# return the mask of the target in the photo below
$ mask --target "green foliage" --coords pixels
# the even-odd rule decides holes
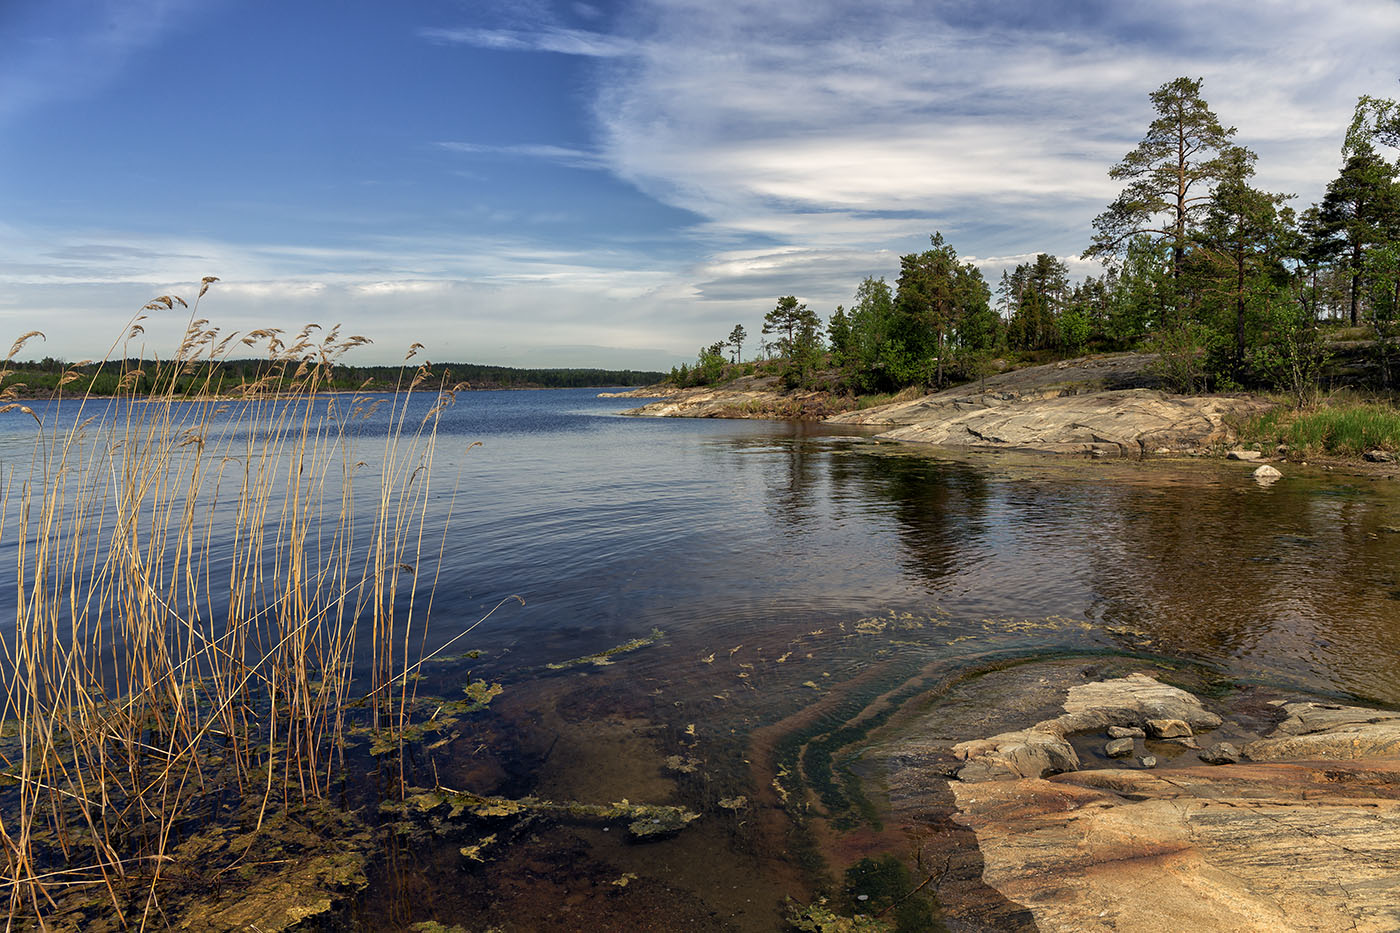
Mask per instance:
[[[839,363],[846,381],[857,393],[897,388],[900,384],[888,371],[888,349],[892,340],[893,320],[893,293],[883,278],[866,277],[857,288],[852,306],[847,315],[848,334],[840,350]],[[833,335],[833,350],[837,340]]]
[[[1359,322],[1365,286],[1366,260],[1371,250],[1394,241],[1400,234],[1400,188],[1397,184],[1396,168],[1368,148],[1362,148],[1349,157],[1338,176],[1329,185],[1319,208],[1317,231],[1319,252],[1323,258],[1339,261],[1347,270],[1350,280],[1349,313],[1353,327]]]
[[[665,381],[680,388],[715,385],[721,384],[735,377],[738,373],[739,367],[726,361],[724,349],[728,344],[724,341],[718,341],[705,347],[700,348],[694,365],[683,364],[672,369]]]
[[[1116,257],[1136,238],[1145,234],[1168,242],[1173,253],[1172,279],[1178,279],[1193,219],[1205,211],[1201,192],[1219,178],[1222,168],[1221,154],[1236,130],[1224,127],[1200,95],[1202,81],[1181,77],[1164,84],[1150,95],[1156,115],[1142,141],[1109,171],[1111,179],[1128,182],[1126,189],[1093,222],[1095,233],[1086,257]]]
[[[1003,274],[998,290],[1002,313],[1007,319],[1006,336],[1008,347],[1017,350],[1050,349],[1060,344],[1059,319],[1071,296],[1067,265],[1052,255],[1041,253],[1033,262],[1018,264],[1012,272]]]
[[[1290,197],[1253,188],[1255,154],[1231,142],[1236,130],[1222,124],[1201,96],[1202,80],[1182,77],[1164,83],[1149,95],[1154,115],[1143,139],[1108,172],[1125,187],[1094,223],[1093,241],[1085,255],[1107,261],[1106,273],[1072,284],[1068,264],[1045,252],[1001,275],[995,311],[983,276],[936,231],[925,251],[902,256],[896,286],[870,276],[860,283],[851,306],[837,306],[824,326],[831,353],[823,358],[821,323],[794,295],[784,296],[764,318],[762,357],[788,387],[818,385],[823,362],[835,369],[839,387],[863,395],[986,377],[1000,355],[1022,364],[1105,350],[1142,349],[1160,353],[1159,372],[1178,391],[1264,388],[1288,392],[1300,406],[1316,395],[1327,357],[1318,324],[1346,313],[1370,326],[1353,338],[1368,340],[1381,386],[1400,382],[1400,171],[1378,149],[1400,145],[1400,102],[1361,97],[1343,149],[1346,162],[1322,203],[1297,212],[1284,205]],[[709,347],[694,365],[673,371],[672,380],[684,386],[734,378]],[[738,362],[744,333],[738,325],[726,345]]]
[[[774,309],[765,315],[763,333],[777,335],[777,349],[783,364],[780,373],[786,386],[790,388],[807,385],[815,369],[820,365],[822,352],[821,325],[819,318],[794,296],[789,295],[779,299]]]
[[[851,356],[852,332],[851,322],[843,307],[838,305],[828,322],[827,328],[828,340],[831,351],[831,357],[833,365],[839,368],[844,368]]]
[[[734,353],[733,361],[735,364],[742,362],[742,346],[748,335],[742,324],[736,324],[730,333],[726,344],[734,348]]]
[[[1164,241],[1143,234],[1129,242],[1115,280],[1105,330],[1108,337],[1123,346],[1133,346],[1144,339],[1167,319],[1169,309],[1175,302],[1175,284],[1169,275],[1170,246]]]
[[[961,342],[962,330],[972,317],[989,307],[990,292],[979,270],[970,263],[959,263],[957,253],[938,231],[930,236],[931,249],[902,257],[888,342],[895,345],[887,357],[892,367],[890,374],[900,385],[920,382],[943,385],[948,350]],[[983,317],[974,329],[985,332],[987,320]]]
[[[1086,350],[1093,332],[1093,324],[1088,310],[1084,305],[1076,304],[1066,309],[1060,316],[1058,323],[1058,331],[1061,349],[1070,356],[1082,355]]]
[[[1157,371],[1167,385],[1172,391],[1185,394],[1193,393],[1206,387],[1205,355],[1209,333],[1206,328],[1193,322],[1187,321],[1156,332],[1150,348],[1158,354]]]

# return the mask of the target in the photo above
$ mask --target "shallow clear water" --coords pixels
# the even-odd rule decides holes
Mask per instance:
[[[1400,704],[1400,532],[1400,484],[1288,467],[1285,479],[1264,489],[1241,463],[1116,463],[997,453],[959,456],[877,442],[864,433],[803,424],[622,417],[634,399],[597,399],[595,390],[462,393],[441,424],[433,466],[428,542],[444,541],[428,647],[442,644],[512,593],[526,601],[505,606],[469,637],[480,657],[434,665],[425,688],[451,695],[470,673],[507,686],[473,735],[438,753],[431,766],[439,783],[481,793],[533,794],[556,800],[677,802],[710,807],[704,820],[672,842],[632,847],[596,828],[577,828],[547,842],[523,842],[495,868],[460,879],[457,914],[518,929],[568,927],[568,898],[587,888],[596,917],[711,916],[717,928],[772,929],[782,895],[811,893],[773,799],[746,819],[713,809],[715,800],[741,793],[759,802],[782,765],[782,742],[809,714],[843,722],[874,694],[993,657],[1057,652],[1125,652],[1197,661],[1228,677]],[[26,470],[33,420],[12,414],[0,423],[0,468]],[[651,635],[663,635],[600,666],[548,667]],[[625,907],[600,877],[639,874]],[[407,875],[432,880],[448,868],[422,855]],[[699,775],[663,765],[674,754],[700,762]],[[365,440],[354,454],[372,462],[377,442]],[[415,417],[432,403],[427,396],[413,399]],[[9,591],[0,595],[0,614],[13,609]]]

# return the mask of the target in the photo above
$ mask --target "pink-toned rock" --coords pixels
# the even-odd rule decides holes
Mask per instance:
[[[1168,738],[1189,737],[1194,734],[1190,725],[1181,719],[1147,719],[1145,724],[1148,734],[1156,738]]]
[[[1041,931],[1261,931],[1392,931],[1400,928],[1400,860],[1400,761],[1338,764],[1323,768],[1292,764],[1202,766],[1168,771],[1098,770],[1006,783],[954,784],[962,823],[974,829],[984,860],[983,879],[1009,900],[1030,908]]]

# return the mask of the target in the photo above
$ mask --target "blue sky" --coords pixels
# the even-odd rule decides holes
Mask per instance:
[[[935,228],[994,281],[1004,267],[1043,251],[1066,257],[1080,274],[1092,218],[1117,192],[1106,170],[1138,141],[1152,116],[1147,93],[1176,76],[1204,77],[1206,100],[1259,156],[1259,186],[1315,201],[1340,164],[1340,141],[1358,94],[1400,95],[1400,4],[1393,0],[1148,3],[626,0],[587,3],[570,0],[320,0],[0,0],[0,340],[38,327],[48,338],[25,352],[71,359],[101,356],[135,310],[158,293],[193,294],[202,275],[220,275],[201,312],[225,330],[338,322],[375,340],[355,360],[392,361],[415,339],[433,360],[667,368],[742,323],[754,336],[779,295],[794,293],[825,317],[868,274],[896,278],[899,254],[923,248]],[[183,320],[152,321],[149,351],[167,352]]]

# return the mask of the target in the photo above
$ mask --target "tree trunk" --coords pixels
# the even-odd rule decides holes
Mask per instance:
[[[1237,282],[1235,335],[1236,341],[1235,358],[1236,380],[1240,380],[1243,374],[1245,347],[1245,262],[1243,257],[1237,257]]]
[[[1353,244],[1352,261],[1352,269],[1350,293],[1350,320],[1351,326],[1356,327],[1359,323],[1359,299],[1361,278],[1362,246],[1359,241]]]

